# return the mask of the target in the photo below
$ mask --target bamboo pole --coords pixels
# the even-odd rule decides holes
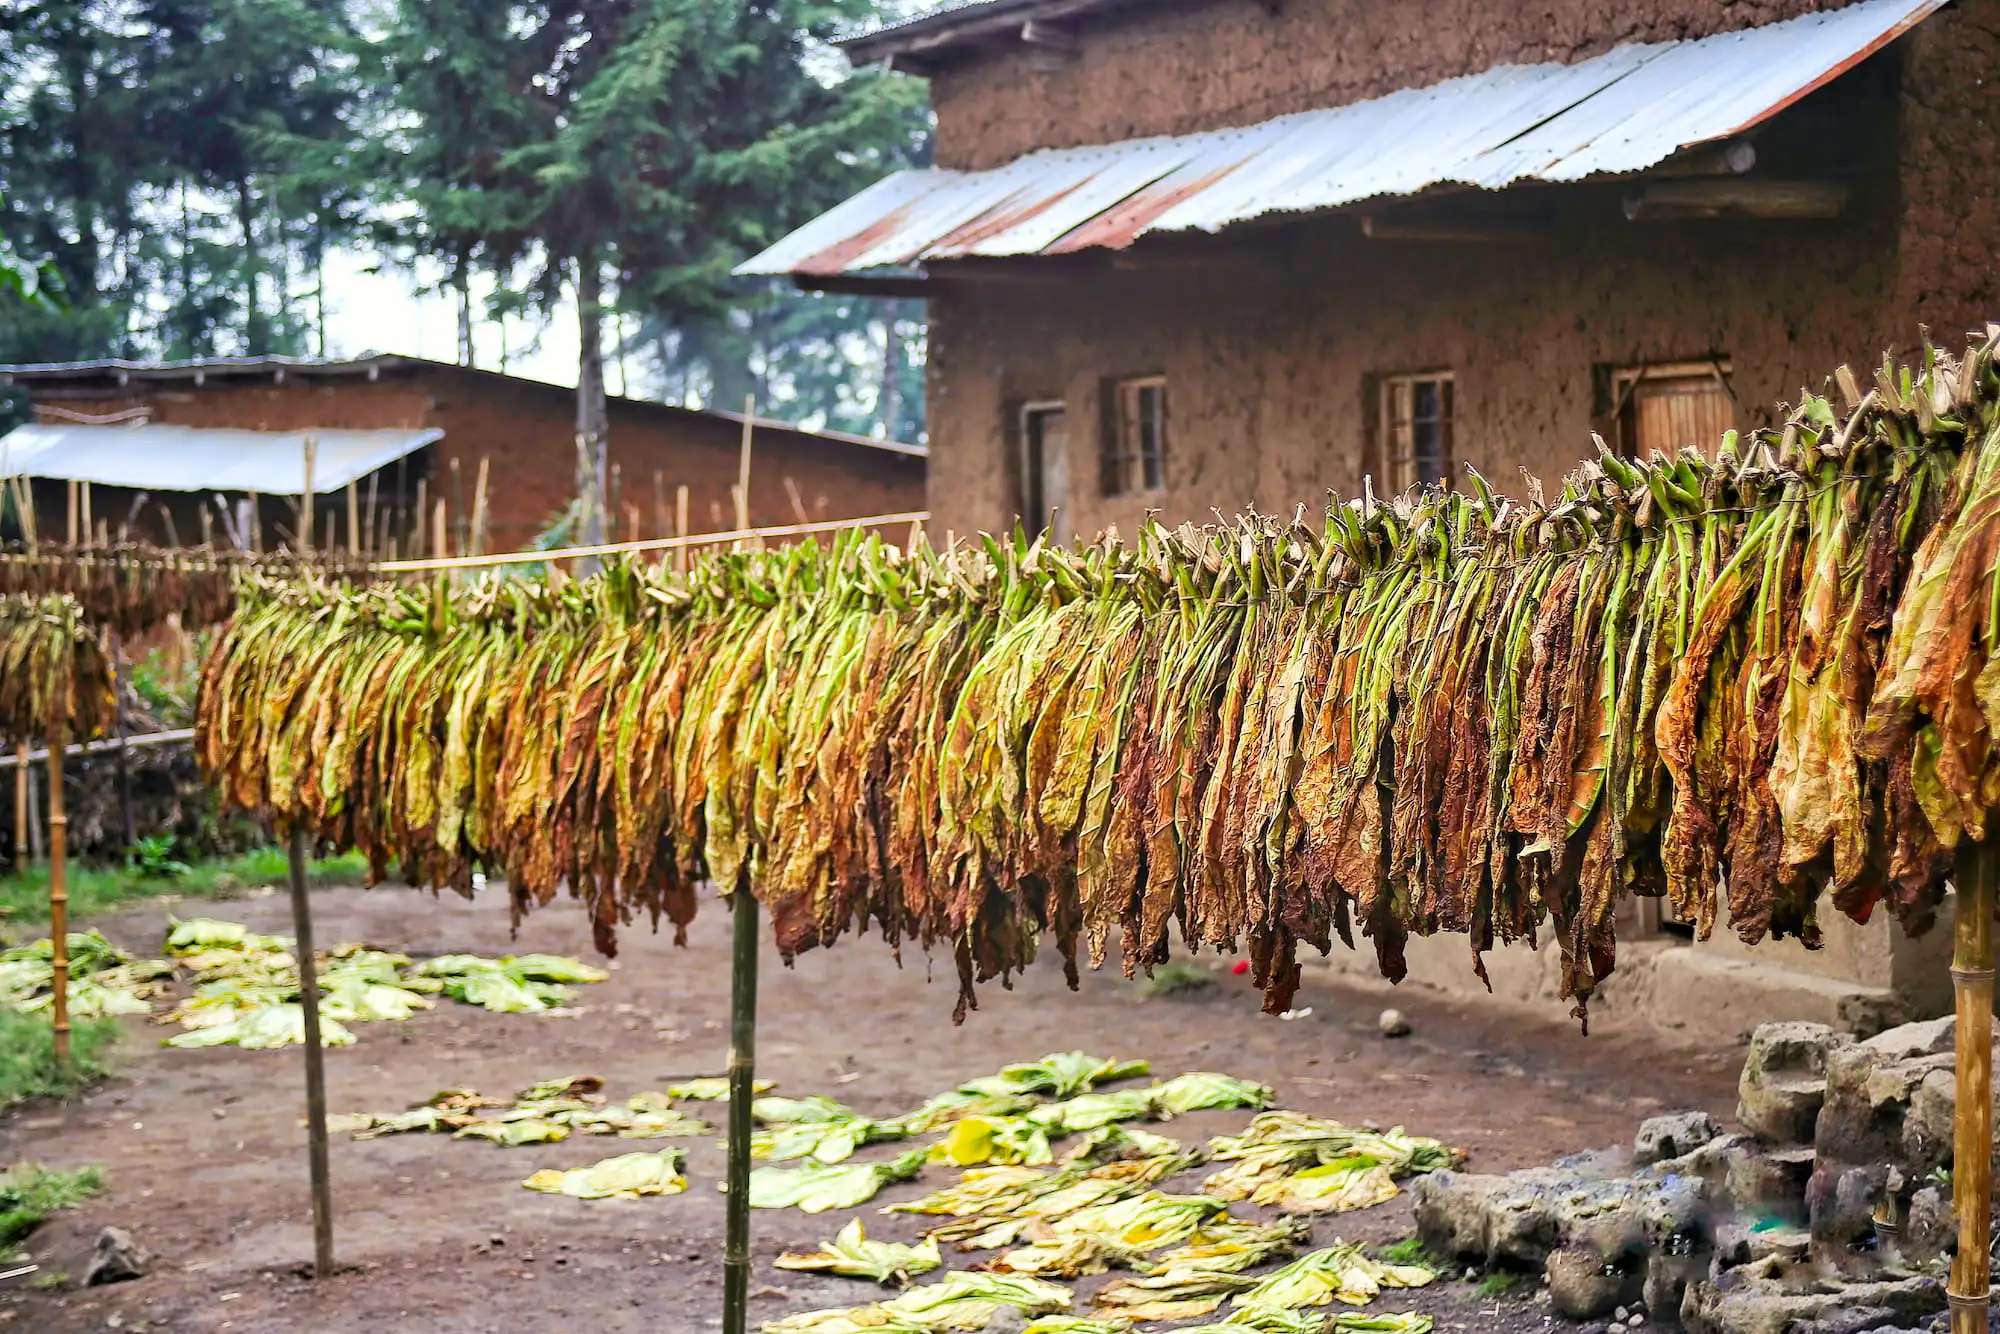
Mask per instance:
[[[66,544],[73,548],[78,544],[78,538],[80,514],[79,510],[78,483],[73,480],[67,482],[66,495]]]
[[[346,533],[348,553],[352,556],[358,556],[361,549],[361,535],[359,489],[358,481],[351,480],[346,486]]]
[[[690,488],[685,484],[679,484],[676,489],[675,515],[673,536],[677,539],[684,539],[688,534]],[[685,549],[677,547],[675,551],[675,567],[677,571],[684,570],[686,565]]]
[[[17,744],[14,794],[15,810],[14,835],[14,867],[17,875],[23,871],[30,859],[31,840],[28,803],[28,786],[30,779],[27,760],[29,746],[23,741]]]
[[[50,726],[48,763],[50,878],[49,900],[51,925],[53,1038],[54,1056],[59,1063],[67,1063],[71,1058],[70,1025],[68,1009],[69,961],[68,953],[67,826],[63,779],[64,728],[59,721]]]
[[[755,397],[746,395],[740,442],[738,479],[735,491],[735,503],[736,525],[739,530],[749,530],[749,497],[755,413]]]
[[[83,539],[86,543],[90,542],[94,529],[91,484],[86,480],[80,484],[81,524]]]
[[[476,555],[483,553],[485,542],[485,532],[488,521],[488,488],[490,459],[486,456],[481,456],[477,472],[471,526],[470,545],[467,554]]]
[[[417,484],[414,525],[411,542],[411,550],[414,556],[421,558],[433,555],[427,550],[426,529],[429,519],[429,512],[427,500],[427,478],[420,477]],[[434,554],[443,558],[447,553],[440,551]]]
[[[309,552],[313,549],[314,503],[314,480],[316,445],[314,437],[307,435],[303,445],[303,488],[300,496],[297,529],[297,541],[301,552]]]
[[[724,1265],[723,1334],[745,1334],[751,1260],[749,1184],[755,1060],[758,946],[758,904],[747,884],[740,884],[732,896],[731,1052],[728,1065],[729,1095],[726,1182],[726,1235]]]
[[[114,633],[109,636],[111,641],[110,665],[114,699],[114,717],[116,744],[116,768],[120,791],[120,803],[125,847],[129,849],[136,846],[136,831],[129,759],[129,748],[121,685],[124,669],[122,639]]]
[[[380,549],[378,526],[378,493],[381,469],[369,473],[369,480],[363,527],[365,535],[365,549],[368,554],[372,555]]]
[[[248,494],[249,533],[250,549],[253,554],[262,554],[261,494],[251,490]]]
[[[2000,889],[2000,844],[1961,845],[1955,875],[1957,892],[1953,978],[1956,1004],[1956,1097],[1952,1180],[1958,1237],[1948,1287],[1952,1334],[1987,1334],[1991,1280],[1990,1262],[1993,1134],[1993,1077],[1992,1046],[1995,957],[1993,935],[1996,889]]]
[[[376,567],[381,573],[402,573],[529,564],[642,551],[729,544],[746,539],[796,536],[861,527],[890,527],[923,522],[929,518],[929,511],[908,511],[895,513],[818,521],[807,524],[779,525],[687,535],[679,537],[604,544],[547,551],[527,551],[458,558],[433,558],[385,561]]]
[[[307,834],[302,824],[291,828],[289,851],[290,893],[294,924],[302,1009],[308,1122],[309,1165],[314,1229],[314,1274],[321,1280],[332,1276],[334,1265],[328,1136],[319,992],[307,880]]]

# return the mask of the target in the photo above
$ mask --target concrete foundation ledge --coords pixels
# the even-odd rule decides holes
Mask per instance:
[[[1741,1043],[1758,1024],[1789,1020],[1818,1022],[1865,1037],[1915,1017],[1894,992],[1741,957],[1678,940],[1663,938],[1620,943],[1618,968],[1590,1001],[1594,1028],[1598,1019],[1621,1028],[1650,1027],[1672,1042],[1704,1046]],[[1409,977],[1396,989],[1378,975],[1372,950],[1348,951],[1337,946],[1325,959],[1309,952],[1303,959],[1310,973],[1383,994],[1403,988],[1486,1001],[1486,990],[1472,970],[1472,955],[1463,937],[1439,937],[1408,942]],[[1492,950],[1485,958],[1495,1000],[1510,1001],[1562,1014],[1565,1008],[1559,998],[1560,953],[1551,945],[1535,951],[1520,945]]]

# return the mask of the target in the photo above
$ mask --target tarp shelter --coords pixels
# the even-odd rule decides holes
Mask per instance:
[[[295,496],[305,489],[305,445],[313,441],[312,490],[317,494],[333,493],[443,437],[442,429],[337,429],[289,432],[147,424],[139,425],[35,424],[21,426],[0,440],[0,475],[77,481],[155,491],[251,492]]]

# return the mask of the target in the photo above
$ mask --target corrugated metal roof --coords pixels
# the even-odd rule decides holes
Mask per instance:
[[[165,425],[29,424],[0,438],[0,476],[23,476],[71,480],[160,491],[222,491],[296,495],[304,488],[304,443],[309,436],[314,442],[313,488],[316,494],[332,493],[442,437],[442,430],[316,430],[309,432],[277,432]]]
[[[1696,40],[1623,46],[1581,63],[1508,66],[1336,108],[1289,115],[1244,128],[1029,154],[999,169],[977,172],[922,170],[891,175],[739,266],[738,273],[831,276],[960,257],[1058,254],[1096,246],[1120,248],[1151,232],[1207,230],[1274,213],[1320,211],[1451,183],[1496,190],[1521,181],[1565,182],[1652,167],[1684,147],[1728,138],[1761,122],[1869,56],[1940,8],[1946,0],[1866,0],[1847,8]]]

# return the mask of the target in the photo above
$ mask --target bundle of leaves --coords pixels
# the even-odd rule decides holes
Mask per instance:
[[[69,961],[68,1008],[73,1019],[151,1013],[151,999],[161,994],[173,972],[172,965],[160,960],[140,961],[118,948],[96,931],[67,934],[66,941]],[[52,1009],[54,994],[53,941],[47,938],[0,952],[0,1005],[25,1013],[41,1013]]]

